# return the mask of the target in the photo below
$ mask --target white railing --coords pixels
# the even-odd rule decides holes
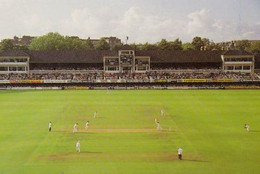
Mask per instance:
[[[0,71],[0,74],[21,74],[28,73],[28,71]]]
[[[27,62],[0,62],[0,65],[3,66],[27,66]]]
[[[224,70],[224,72],[228,72],[241,73],[251,73],[253,71],[249,70]]]
[[[225,66],[226,65],[250,65],[254,63],[252,62],[247,62],[243,61],[245,62],[223,62]]]

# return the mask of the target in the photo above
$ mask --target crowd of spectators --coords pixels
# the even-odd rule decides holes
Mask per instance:
[[[226,73],[221,72],[221,66],[217,63],[207,63],[193,64],[189,63],[175,64],[151,64],[151,71],[143,73],[132,73],[128,72],[122,73],[107,73],[102,71],[102,64],[85,64],[74,63],[70,64],[34,64],[30,65],[30,74],[0,74],[0,80],[62,80],[66,80],[74,82],[98,82],[109,81],[118,82],[122,81],[127,82],[127,81],[142,82],[151,82],[157,80],[161,80],[165,81],[175,79],[175,80],[182,79],[234,79],[235,81],[254,80],[260,80],[260,74]],[[203,71],[195,71],[197,70],[205,70]],[[175,70],[181,70],[179,71],[173,71]]]
[[[131,81],[144,82],[156,80],[182,79],[233,79],[237,81],[252,80],[260,80],[260,75],[255,74],[229,73],[224,73],[220,72],[216,73],[189,73],[181,72],[177,73],[173,72],[153,71],[148,72],[144,73],[106,73],[100,71],[100,72],[73,73],[38,73],[30,74],[4,74],[0,75],[0,80],[70,80],[76,82],[80,82],[84,81],[93,82],[106,80],[117,81]]]

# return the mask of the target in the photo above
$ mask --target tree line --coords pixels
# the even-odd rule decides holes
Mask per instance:
[[[11,39],[5,39],[1,41],[0,46],[0,50],[109,50],[110,46],[108,42],[102,37],[95,46],[90,39],[81,39],[77,37],[62,36],[61,34],[51,32],[47,34],[39,37],[34,38],[29,45],[14,45]],[[196,35],[191,42],[182,43],[182,41],[178,38],[173,41],[168,41],[165,39],[163,39],[159,42],[152,44],[147,42],[138,44],[134,43],[130,44],[135,50],[223,50],[223,43],[216,43],[207,38],[202,38]],[[260,41],[254,41],[250,42],[247,40],[239,40],[235,42],[235,48],[239,50],[245,50],[256,54],[260,54]],[[113,49],[117,50],[124,45],[118,42]]]

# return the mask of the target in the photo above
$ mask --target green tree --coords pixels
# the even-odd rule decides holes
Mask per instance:
[[[194,50],[194,46],[190,43],[189,42],[182,44],[183,51],[184,50]]]
[[[75,50],[85,50],[85,48],[82,40],[78,39],[72,39],[72,49]]]
[[[109,50],[110,49],[110,45],[108,43],[105,39],[106,38],[101,38],[98,42],[96,48],[98,50]]]
[[[249,51],[254,54],[260,54],[260,41],[253,41],[255,42],[251,42],[250,45]]]
[[[151,44],[147,42],[145,44],[141,45],[141,50],[158,50],[158,48],[155,44]]]
[[[66,50],[70,48],[70,46],[68,44],[68,38],[65,39],[65,38],[58,33],[54,33],[52,32],[45,35],[38,37],[34,38],[31,43],[29,47],[30,50]]]
[[[52,32],[45,35],[33,39],[29,47],[30,50],[93,50],[94,48],[93,44],[91,43],[90,39],[86,40],[79,39],[79,37],[75,37],[63,36],[58,33],[54,33]]]
[[[94,50],[94,46],[89,37],[88,39],[84,41],[84,45],[87,51],[88,50]]]
[[[202,37],[195,36],[197,37],[194,37],[191,44],[192,44],[195,50],[200,50],[203,45],[204,47],[204,44],[201,38]]]
[[[3,51],[7,50],[11,50],[15,47],[14,46],[11,39],[4,39],[3,41],[2,39],[0,46],[0,50],[4,50]]]
[[[162,39],[158,44],[158,49],[161,50],[170,50],[171,45],[166,39]]]
[[[203,45],[206,46],[207,46],[211,44],[211,41],[207,38],[202,38]]]
[[[116,43],[113,49],[114,50],[118,50],[124,45],[120,42],[118,43]]]
[[[61,43],[62,41],[64,46],[63,50],[69,50],[73,49],[74,39],[76,38],[72,38],[68,36],[66,36],[62,39],[60,40],[62,40]]]
[[[91,41],[89,40],[91,39],[84,40],[77,38],[70,38],[70,36],[66,43],[66,45],[69,45],[70,46],[69,49],[76,50],[94,50],[94,47]]]
[[[170,50],[183,50],[182,45],[182,41],[178,38],[172,42],[170,42]]]
[[[133,50],[141,50],[142,48],[142,44],[139,44],[133,43],[129,45],[133,48],[135,49]]]
[[[16,50],[28,50],[30,48],[26,45],[14,45],[13,49]]]
[[[213,42],[210,43],[210,44],[206,46],[206,49],[209,50],[221,50],[222,48],[220,44],[217,44]]]
[[[235,47],[239,50],[244,50],[249,49],[250,45],[249,41],[247,40],[240,40],[235,42]]]

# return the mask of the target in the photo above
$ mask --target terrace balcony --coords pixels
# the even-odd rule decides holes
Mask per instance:
[[[251,65],[254,63],[252,62],[238,61],[235,61],[231,62],[222,62],[226,65],[242,65],[240,64],[247,65]]]
[[[0,66],[2,67],[5,66],[3,67],[10,66],[19,66],[17,67],[22,66],[27,66],[28,64],[28,62],[0,62]]]
[[[0,71],[0,74],[12,74],[10,73],[15,74],[24,74],[29,72],[27,71]]]

